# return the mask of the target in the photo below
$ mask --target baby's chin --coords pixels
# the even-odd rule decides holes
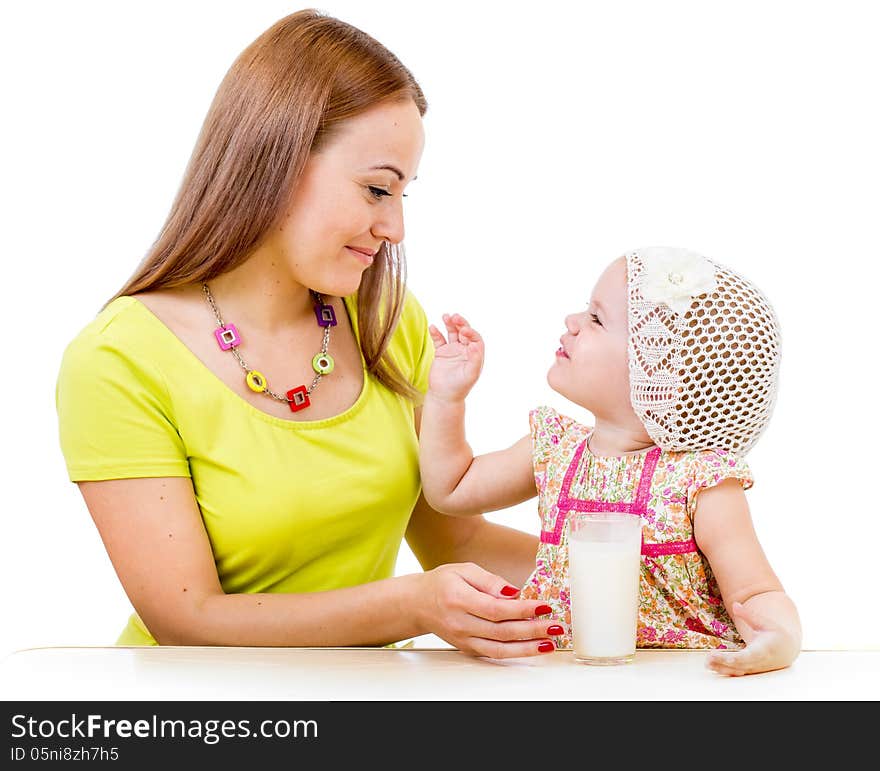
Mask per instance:
[[[554,392],[575,403],[580,404],[580,402],[575,399],[572,394],[569,393],[564,384],[556,382],[555,374],[556,364],[552,365],[546,375],[546,381],[548,385]]]
[[[594,399],[590,398],[590,394],[580,393],[573,391],[565,386],[570,385],[565,382],[559,383],[555,382],[554,369],[552,366],[546,375],[546,381],[551,390],[560,395],[573,405],[594,415],[599,406]]]

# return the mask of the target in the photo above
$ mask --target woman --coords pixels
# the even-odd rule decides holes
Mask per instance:
[[[518,600],[516,589],[530,572],[537,539],[480,519],[456,520],[435,513],[420,496],[417,434],[433,349],[424,312],[405,286],[402,198],[422,156],[425,98],[410,72],[378,42],[349,25],[307,9],[277,21],[238,57],[218,89],[172,209],[157,241],[130,280],[66,349],[58,379],[57,398],[61,443],[71,480],[77,483],[135,611],[118,644],[289,646],[381,645],[430,632],[471,654],[498,657],[526,656],[553,651],[542,602]],[[396,556],[404,534],[426,573],[393,577]]]

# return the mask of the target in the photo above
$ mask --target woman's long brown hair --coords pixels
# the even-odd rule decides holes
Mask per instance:
[[[309,9],[286,16],[269,28],[240,54],[222,81],[210,107],[174,203],[157,240],[126,284],[111,298],[207,281],[240,265],[249,257],[289,202],[310,153],[320,149],[343,122],[384,101],[412,99],[423,116],[428,106],[417,82],[395,55],[366,33],[339,20]],[[394,392],[416,401],[420,396],[385,352],[399,318],[405,293],[406,267],[403,248],[384,243],[372,266],[365,270],[358,291],[359,340],[369,373]]]

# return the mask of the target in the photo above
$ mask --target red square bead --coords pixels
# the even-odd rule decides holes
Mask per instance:
[[[286,395],[288,399],[290,408],[292,412],[297,412],[310,406],[310,401],[306,386],[303,385],[287,391]]]

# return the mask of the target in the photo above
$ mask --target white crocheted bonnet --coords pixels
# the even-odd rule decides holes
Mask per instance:
[[[775,403],[780,359],[780,330],[774,310],[759,289],[741,275],[690,250],[655,247],[636,250],[626,255],[627,270],[629,339],[628,354],[632,406],[652,439],[661,448],[673,451],[723,449],[743,455],[753,447],[768,423]]]

